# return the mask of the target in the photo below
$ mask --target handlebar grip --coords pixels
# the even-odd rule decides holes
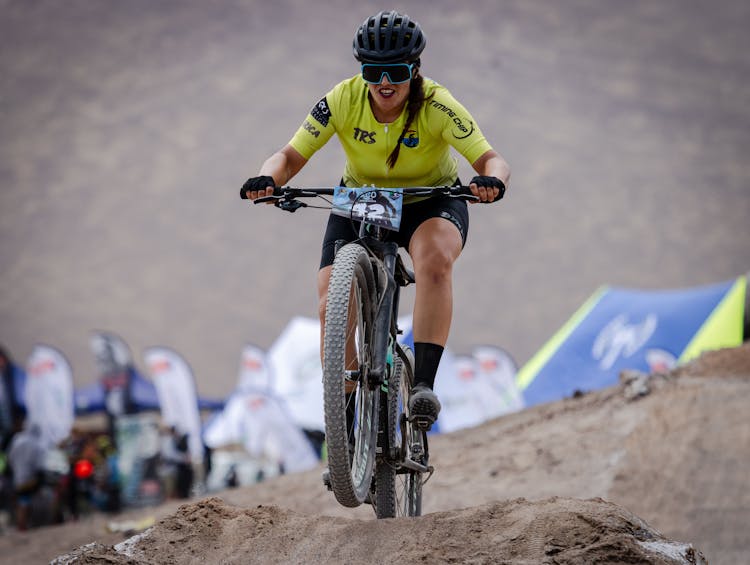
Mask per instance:
[[[499,178],[492,176],[483,176],[479,175],[472,178],[469,184],[475,184],[478,186],[484,186],[489,189],[490,187],[499,189],[499,193],[497,197],[491,201],[483,201],[481,202],[487,204],[496,202],[502,199],[504,196],[506,189],[504,182]]]
[[[466,185],[457,185],[450,187],[450,194],[457,196],[466,196],[463,200],[468,201],[479,202],[479,199],[471,191],[470,187]]]
[[[471,196],[473,195],[471,191],[469,186],[463,185],[459,185],[452,187],[451,191],[458,195],[466,195]]]
[[[266,190],[264,189],[269,186],[274,186],[273,196],[282,196],[283,194],[280,189],[276,185],[273,177],[266,175],[260,175],[262,176],[252,177],[245,182],[240,190],[240,195],[241,199],[249,199],[246,193],[250,191]],[[260,189],[257,187],[263,187]]]
[[[271,197],[263,197],[266,198],[275,198],[282,197],[284,194],[282,187],[274,186],[273,193]],[[246,194],[249,189],[247,189],[243,186],[240,190],[240,197],[244,200],[249,199]]]
[[[470,187],[461,185],[453,188],[455,194],[473,196]],[[499,201],[503,198],[505,190],[500,188],[500,192],[497,198],[491,201],[482,201],[477,198],[476,201],[482,204],[493,204]]]

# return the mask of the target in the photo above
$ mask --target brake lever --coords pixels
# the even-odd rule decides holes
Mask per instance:
[[[308,207],[308,204],[294,199],[288,199],[290,200],[276,201],[275,206],[283,210],[293,213],[298,209],[304,207]]]
[[[257,204],[273,202],[274,206],[288,212],[294,212],[300,208],[308,207],[307,203],[295,199],[301,196],[308,196],[313,197],[317,195],[313,192],[309,192],[302,189],[287,189],[282,193],[278,188],[274,190],[279,190],[279,194],[275,194],[268,196],[261,197],[253,201],[254,204]]]

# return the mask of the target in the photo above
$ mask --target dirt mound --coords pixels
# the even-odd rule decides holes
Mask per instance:
[[[676,377],[682,376],[707,377],[738,377],[750,378],[750,342],[740,347],[707,352],[695,360],[672,371],[672,375]]]
[[[218,498],[210,498],[197,503],[182,506],[176,514],[164,519],[147,532],[113,547],[92,545],[52,562],[61,565],[71,563],[203,563],[207,560],[224,563],[362,563],[417,562],[444,563],[625,563],[646,562],[658,564],[705,563],[703,556],[690,546],[669,541],[643,521],[624,509],[600,499],[582,500],[554,498],[533,502],[521,499],[456,511],[436,513],[417,519],[367,521],[305,515],[271,506],[245,510],[227,505]]]

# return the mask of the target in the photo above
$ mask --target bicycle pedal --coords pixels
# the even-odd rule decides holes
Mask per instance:
[[[426,415],[416,415],[412,417],[413,424],[420,430],[423,431],[429,431],[434,423],[436,419]]]

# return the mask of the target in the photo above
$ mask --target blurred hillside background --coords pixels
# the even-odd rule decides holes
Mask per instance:
[[[270,153],[286,143],[314,103],[338,81],[359,72],[350,50],[354,29],[370,14],[393,7],[420,21],[428,36],[422,71],[446,86],[473,114],[489,140],[509,160],[514,173],[507,197],[500,205],[472,207],[470,237],[455,274],[455,316],[449,347],[462,352],[478,344],[502,345],[522,365],[600,284],[654,289],[696,286],[734,278],[750,269],[750,13],[750,4],[741,0],[633,0],[402,1],[399,5],[331,0],[323,4],[298,0],[197,2],[132,0],[125,2],[0,0],[0,340],[21,365],[38,341],[63,350],[72,365],[77,386],[97,378],[88,340],[92,329],[119,333],[131,346],[140,365],[143,348],[156,344],[174,347],[192,364],[202,394],[223,396],[235,386],[241,346],[249,341],[267,349],[294,315],[317,316],[315,280],[326,212],[306,209],[293,215],[240,201],[239,188]],[[340,179],[344,157],[334,139],[294,181],[298,185],[328,185]],[[462,178],[471,178],[470,166],[461,161]],[[414,295],[408,291],[402,305],[407,313]]]

